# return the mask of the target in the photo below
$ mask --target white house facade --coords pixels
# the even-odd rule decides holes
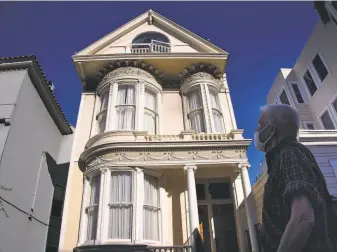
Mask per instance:
[[[25,251],[30,252],[43,251],[50,252],[57,251],[61,224],[63,200],[73,138],[73,132],[74,128],[69,125],[54,95],[50,82],[46,78],[38,62],[34,56],[21,56],[19,57],[0,58],[0,224],[0,251],[7,252]]]
[[[254,249],[256,245],[254,206],[246,204],[247,214],[242,221],[238,215],[238,207],[251,190],[248,174],[249,163],[245,152],[251,141],[242,137],[243,130],[237,128],[226,76],[226,68],[228,53],[164,17],[150,10],[92,44],[72,57],[83,87],[68,178],[59,250],[63,252],[78,251],[229,251],[246,251],[240,223],[248,220],[251,239]]]

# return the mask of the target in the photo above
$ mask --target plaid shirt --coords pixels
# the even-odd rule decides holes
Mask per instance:
[[[325,179],[320,170],[311,152],[304,146],[296,141],[296,139],[286,139],[266,154],[266,159],[268,167],[268,179],[265,185],[263,209],[262,215],[264,232],[264,252],[276,252],[280,243],[281,238],[284,232],[291,215],[291,207],[292,197],[298,193],[302,193],[308,197],[312,205],[315,216],[315,225],[303,251],[308,252],[325,252],[329,250],[327,247],[329,243],[327,232],[327,215],[324,197],[324,189],[326,185]]]

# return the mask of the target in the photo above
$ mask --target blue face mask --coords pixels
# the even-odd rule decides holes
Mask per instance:
[[[260,140],[260,134],[264,131],[269,127],[273,127],[273,125],[274,124],[270,123],[263,128],[259,131],[256,131],[254,134],[254,141],[255,147],[259,150],[263,152],[265,152],[265,147],[266,145],[271,139],[274,135],[274,131],[270,131],[269,135],[262,143]]]

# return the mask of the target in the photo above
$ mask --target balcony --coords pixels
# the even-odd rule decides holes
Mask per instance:
[[[131,53],[136,54],[157,53],[167,53],[171,52],[171,47],[169,43],[165,43],[160,41],[153,41],[150,43],[133,43],[131,49]]]
[[[244,130],[234,130],[228,134],[224,133],[201,133],[197,134],[192,131],[183,131],[179,134],[175,135],[150,135],[145,131],[110,131],[97,135],[93,137],[87,142],[86,147],[87,148],[114,142],[116,143],[121,142],[126,143],[126,142],[149,143],[172,142],[214,142],[236,140],[243,140],[242,134]]]

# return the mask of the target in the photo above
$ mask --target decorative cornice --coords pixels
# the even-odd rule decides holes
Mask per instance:
[[[247,162],[246,150],[250,143],[249,140],[234,140],[230,141],[206,142],[195,141],[195,142],[184,141],[178,142],[155,142],[157,143],[131,142],[107,143],[91,147],[85,150],[81,155],[79,159],[79,165],[81,170],[84,171],[87,165],[92,165],[93,160],[100,159],[102,161],[109,161],[110,165],[113,164],[117,165],[120,164],[135,164],[144,166],[149,164],[166,165],[181,163],[187,164],[187,162],[203,163],[224,162]]]
[[[148,72],[140,68],[136,67],[121,67],[114,70],[113,70],[105,75],[100,83],[97,88],[97,92],[100,93],[101,91],[106,89],[106,87],[114,83],[118,83],[125,80],[134,79],[135,81],[139,81],[141,83],[149,83],[159,91],[163,90],[162,89],[161,85],[157,82],[156,78]]]
[[[195,85],[199,84],[204,83],[211,85],[219,91],[222,85],[222,81],[215,78],[211,74],[204,72],[198,72],[191,75],[190,75],[182,80],[182,84],[181,89],[182,93],[187,92],[187,90]]]

